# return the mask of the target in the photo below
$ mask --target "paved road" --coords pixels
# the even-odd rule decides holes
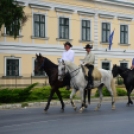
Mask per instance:
[[[25,109],[5,110],[0,110],[0,134],[134,134],[134,106],[126,107],[126,102],[118,102],[116,105],[116,110],[111,110],[111,106],[109,102],[105,103],[103,102],[101,109],[98,111],[94,111],[96,104],[97,103],[93,103],[81,114],[77,112],[73,111],[73,110],[70,105],[67,105],[64,113],[63,114],[60,110],[60,106],[54,106],[50,108],[47,114],[43,113],[43,108],[29,108]]]

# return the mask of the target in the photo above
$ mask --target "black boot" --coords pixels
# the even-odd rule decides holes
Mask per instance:
[[[65,76],[64,81],[64,85],[66,86],[66,90],[70,90],[70,80],[71,78],[69,73],[68,72]]]
[[[87,65],[88,69],[89,69],[88,74],[88,86],[87,84],[88,89],[92,89],[94,87],[92,74],[94,67],[93,65]]]
[[[90,88],[94,88],[93,77],[91,75],[90,84]]]
[[[89,80],[87,87],[87,89],[91,89],[94,88],[93,82],[92,84]]]

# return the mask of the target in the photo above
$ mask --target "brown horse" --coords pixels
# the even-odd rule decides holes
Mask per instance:
[[[46,73],[49,79],[49,83],[52,89],[51,90],[50,96],[49,96],[47,105],[46,106],[44,110],[45,112],[49,109],[50,103],[51,100],[54,94],[55,93],[56,93],[61,103],[62,107],[62,109],[61,107],[62,111],[64,111],[64,107],[65,107],[64,103],[62,99],[62,97],[60,93],[59,88],[66,86],[69,82],[70,84],[70,78],[67,77],[69,76],[65,76],[63,81],[61,82],[62,81],[58,81],[58,65],[57,65],[53,63],[48,59],[45,56],[44,58],[41,54],[37,55],[36,53],[35,67],[34,71],[37,72],[43,69]]]

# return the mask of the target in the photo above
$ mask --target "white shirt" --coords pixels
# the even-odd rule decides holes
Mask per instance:
[[[72,62],[74,62],[74,54],[75,54],[73,50],[69,49],[68,51],[65,50],[62,55],[62,58],[61,59]]]

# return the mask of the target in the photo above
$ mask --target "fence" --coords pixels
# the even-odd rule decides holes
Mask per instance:
[[[17,76],[12,76],[14,77],[10,76],[4,76],[0,77],[0,87],[3,88],[23,88],[27,86],[37,82],[39,83],[38,86],[40,87],[46,85],[48,85],[49,84],[48,79],[48,77],[44,76],[34,76],[30,75],[32,76],[23,76],[25,77]]]
[[[27,86],[37,82],[39,83],[38,86],[39,87],[41,87],[49,84],[48,77],[46,76],[34,76],[30,75],[32,76],[25,75],[24,77],[18,76],[12,76],[14,77],[8,76],[4,76],[0,77],[0,87],[3,88],[23,88]],[[117,85],[123,85],[123,79],[121,77],[117,77],[116,82]]]

